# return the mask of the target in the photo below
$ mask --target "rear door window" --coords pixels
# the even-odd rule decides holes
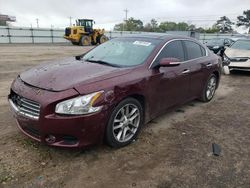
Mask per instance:
[[[204,50],[202,50],[203,47],[196,43],[192,41],[184,41],[185,46],[187,51],[187,60],[195,59],[200,57],[205,56],[205,54]]]

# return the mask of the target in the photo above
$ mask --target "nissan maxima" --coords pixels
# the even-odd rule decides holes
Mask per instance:
[[[194,99],[199,99],[207,103],[212,99],[219,84],[221,65],[221,59],[195,39],[163,34],[165,35],[145,35],[113,39],[91,50],[85,54],[37,66],[22,73],[13,81],[8,98],[10,106],[17,121],[17,125],[24,134],[33,139],[51,146],[70,147],[85,147],[106,141],[109,146],[118,148],[127,145],[137,138],[143,125],[170,109],[174,108]]]

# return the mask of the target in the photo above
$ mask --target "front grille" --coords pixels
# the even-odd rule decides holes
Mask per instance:
[[[65,29],[65,36],[69,36],[71,33],[71,27],[70,29],[69,27]]]
[[[35,117],[33,118],[37,119],[39,118],[40,110],[40,104],[36,102],[25,98],[11,91],[10,98],[12,101],[16,106],[20,112],[22,114],[29,117]]]
[[[235,62],[245,62],[250,58],[246,58],[242,57],[244,58],[230,58],[230,61]]]

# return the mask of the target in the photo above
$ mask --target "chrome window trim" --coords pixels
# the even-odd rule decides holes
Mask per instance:
[[[149,66],[149,69],[151,69],[151,67],[159,55],[165,47],[165,46],[174,41],[189,41],[193,42],[197,44],[203,48],[204,48],[206,53],[205,56],[203,56],[196,58],[180,62],[182,63],[186,63],[190,61],[196,60],[201,58],[206,57],[208,56],[208,52],[207,48],[205,48],[197,42],[193,40],[189,39],[172,39],[168,41],[167,41],[158,52],[155,56],[153,60],[151,62]]]

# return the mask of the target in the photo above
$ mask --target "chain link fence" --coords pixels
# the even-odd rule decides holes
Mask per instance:
[[[70,42],[63,38],[64,33],[64,29],[50,29],[36,28],[14,27],[2,27],[4,26],[0,27],[0,44],[23,43],[34,43],[32,44],[41,43],[68,43]],[[204,43],[214,38],[236,38],[234,39],[245,37],[249,37],[249,35],[233,34],[216,34],[200,33],[188,31],[168,31],[167,34],[173,34],[185,36],[193,37],[200,41]],[[150,33],[146,32],[126,31],[108,31],[104,34],[110,38],[123,37],[144,34],[146,34],[159,35],[163,33]]]

